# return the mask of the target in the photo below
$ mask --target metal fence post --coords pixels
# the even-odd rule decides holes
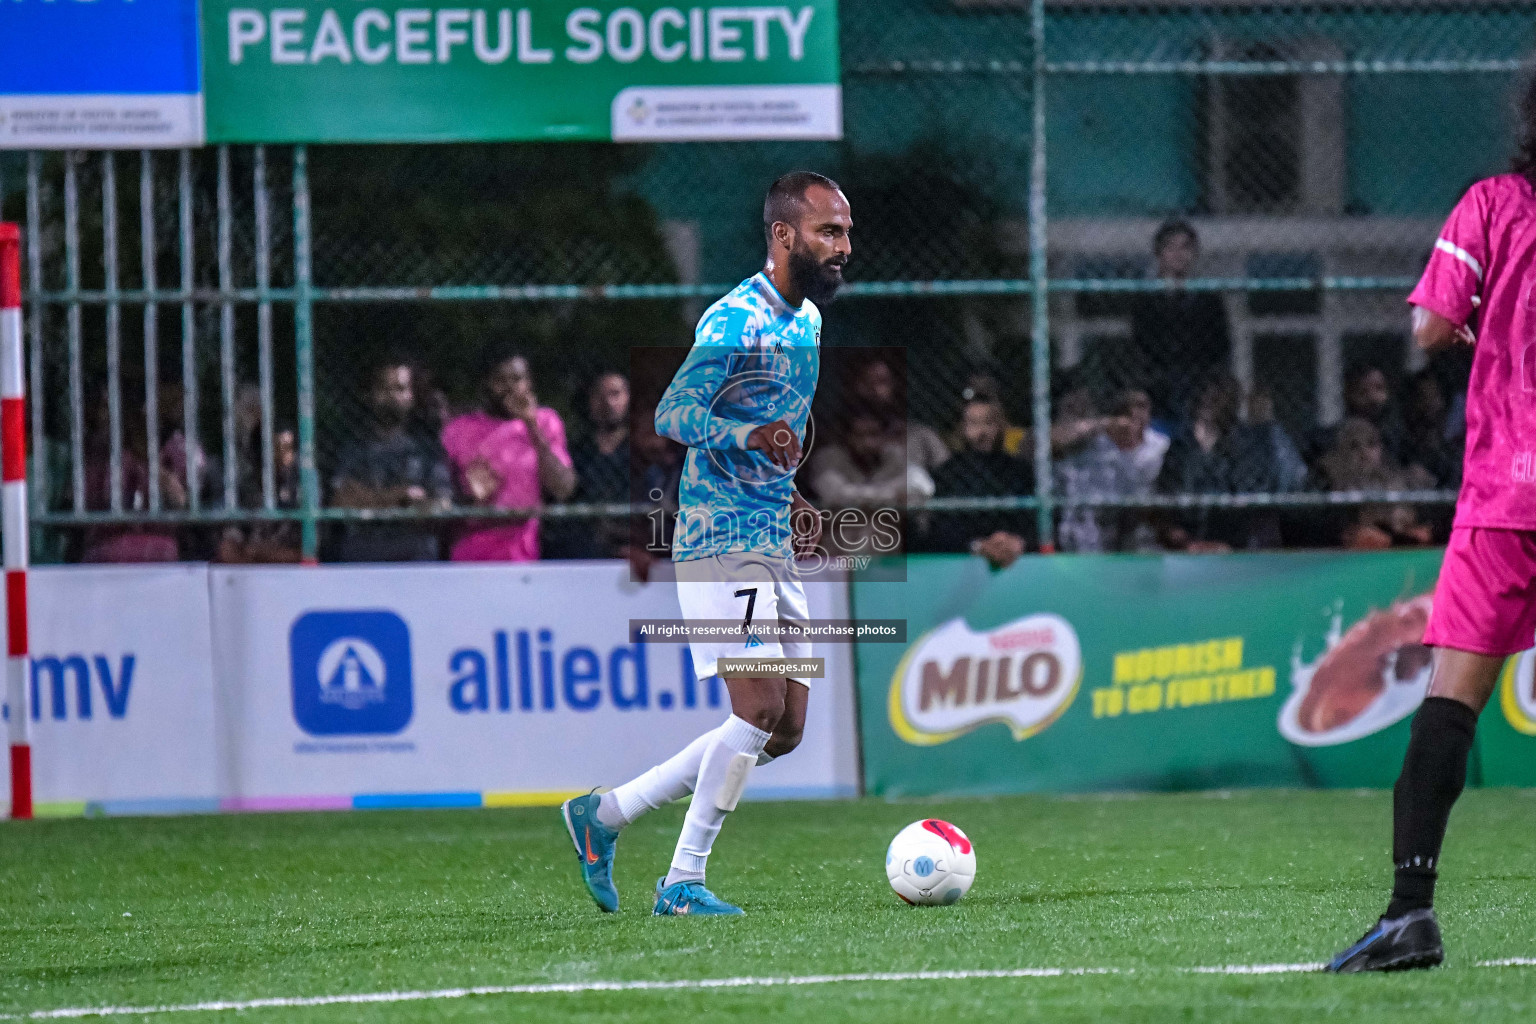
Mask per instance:
[[[314,375],[310,202],[307,169],[307,148],[301,145],[293,150],[294,306],[295,352],[297,377],[298,431],[298,453],[302,534],[302,556],[307,563],[316,563],[318,550],[318,516],[320,501],[315,452]]]
[[[234,287],[232,260],[233,233],[229,146],[220,146],[217,153],[217,266],[220,300],[220,369],[222,416],[223,490],[223,507],[227,510],[237,509],[238,459],[246,454],[237,450],[235,415],[236,391],[235,338],[235,310],[230,294]]]
[[[182,434],[188,509],[195,515],[200,509],[201,497],[200,490],[205,466],[198,422],[199,394],[196,355],[196,322],[193,295],[196,278],[194,260],[195,247],[192,151],[184,149],[179,152],[178,216],[180,239],[183,406],[182,413]]]
[[[66,309],[68,357],[68,384],[70,452],[74,512],[79,513],[86,511],[84,457],[84,411],[82,345],[82,309],[79,299],[81,284],[80,256],[79,193],[75,151],[67,151],[63,154],[64,174],[64,232],[66,288],[70,297]]]
[[[118,234],[117,190],[114,152],[108,151],[101,154],[103,269],[106,298],[107,396],[109,423],[109,509],[116,514],[124,510],[123,435],[121,389],[121,310],[119,301]]]
[[[38,296],[46,289],[43,277],[41,207],[41,174],[39,153],[32,151],[27,154],[27,217],[26,240],[28,271],[27,288],[34,293],[28,323],[30,338],[29,365],[29,382],[32,444],[34,448],[29,495],[33,517],[48,510],[49,479],[48,450],[46,437],[43,383],[44,375],[44,338],[43,321],[45,302]]]
[[[1035,474],[1037,499],[1037,530],[1042,551],[1054,551],[1053,516],[1053,490],[1050,443],[1050,351],[1048,293],[1046,172],[1045,27],[1044,0],[1031,0],[1032,92],[1032,131],[1029,205],[1028,209],[1029,229],[1031,300],[1032,400]]]
[[[255,264],[256,282],[259,299],[257,310],[258,365],[262,418],[260,437],[261,449],[261,480],[262,508],[269,510],[275,509],[275,474],[273,444],[274,424],[274,389],[272,355],[272,304],[269,294],[271,286],[271,235],[265,146],[254,147],[253,182],[255,233]]]
[[[140,217],[142,285],[147,298],[143,310],[143,355],[145,379],[145,417],[148,507],[151,514],[161,510],[159,399],[158,303],[154,300],[158,290],[154,173],[153,151],[143,150],[140,154]]]

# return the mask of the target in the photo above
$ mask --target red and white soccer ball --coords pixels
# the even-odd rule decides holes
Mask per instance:
[[[887,878],[899,898],[912,905],[951,905],[961,899],[970,888],[975,877],[976,861],[973,844],[961,830],[949,822],[936,819],[925,819],[913,823],[901,830],[891,842],[886,859]]]

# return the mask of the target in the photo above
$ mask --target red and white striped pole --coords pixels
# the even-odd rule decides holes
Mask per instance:
[[[26,472],[25,395],[22,352],[20,231],[17,224],[0,223],[0,503],[5,579],[7,646],[6,698],[9,710],[8,731],[10,748],[11,816],[17,819],[32,818],[33,810],[28,694],[29,659],[26,573],[28,562],[28,514]]]

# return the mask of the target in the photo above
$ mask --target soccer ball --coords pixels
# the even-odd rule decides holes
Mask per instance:
[[[973,845],[966,835],[954,825],[938,819],[925,819],[910,824],[899,832],[889,846],[886,859],[887,878],[899,898],[912,905],[952,905],[963,897],[973,883],[976,867],[976,860]]]

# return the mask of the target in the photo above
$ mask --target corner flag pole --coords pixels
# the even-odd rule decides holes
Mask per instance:
[[[23,370],[21,313],[20,230],[17,224],[0,222],[0,511],[0,529],[3,533],[7,640],[6,695],[10,752],[11,816],[19,820],[33,817],[33,801],[27,682],[29,661],[26,572],[28,561],[28,513],[26,471],[25,394]]]

